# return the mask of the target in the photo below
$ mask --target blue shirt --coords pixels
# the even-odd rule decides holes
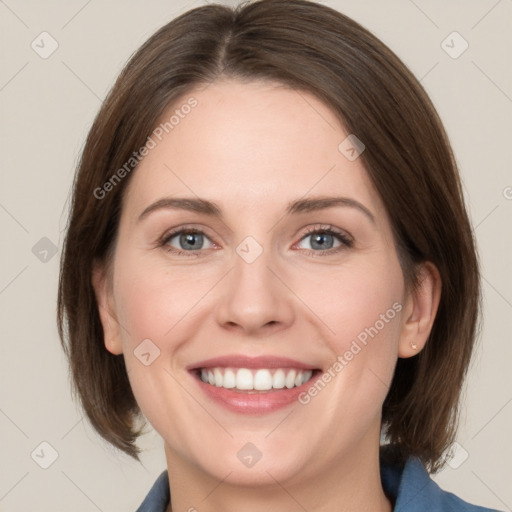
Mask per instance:
[[[444,491],[432,480],[419,459],[414,457],[410,457],[404,466],[390,465],[384,464],[381,459],[380,471],[384,491],[394,505],[393,512],[500,512],[495,509],[491,509],[469,504],[451,493]],[[167,471],[163,471],[136,512],[165,512],[170,500],[170,493],[168,475]]]

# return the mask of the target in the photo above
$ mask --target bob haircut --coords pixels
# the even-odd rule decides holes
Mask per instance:
[[[96,263],[107,265],[112,261],[124,192],[133,172],[118,173],[115,183],[112,176],[145,144],[165,110],[186,93],[224,78],[246,82],[263,80],[313,94],[332,109],[346,129],[363,142],[366,148],[360,157],[389,214],[406,286],[418,285],[418,263],[429,261],[438,267],[443,287],[437,315],[427,344],[417,356],[399,360],[382,411],[382,429],[399,462],[411,455],[419,457],[430,472],[437,472],[444,464],[443,454],[455,438],[461,392],[476,337],[480,307],[479,269],[473,233],[465,207],[461,184],[452,150],[436,110],[419,82],[389,48],[359,24],[331,8],[305,0],[260,0],[233,7],[212,4],[190,10],[159,29],[130,59],[105,100],[89,132],[75,176],[71,209],[61,262],[58,294],[57,317],[60,340],[69,359],[74,391],[94,428],[108,442],[138,460],[137,437],[142,433],[143,417],[130,387],[123,356],[110,354],[104,346],[103,334],[91,274]]]

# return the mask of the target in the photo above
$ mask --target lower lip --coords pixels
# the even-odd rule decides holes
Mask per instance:
[[[212,400],[231,411],[236,413],[260,415],[273,412],[288,406],[298,401],[299,395],[312,385],[321,376],[321,372],[317,370],[313,374],[312,378],[308,381],[300,386],[289,389],[287,388],[276,390],[250,392],[236,391],[204,383],[201,379],[192,372],[193,376],[201,390]]]

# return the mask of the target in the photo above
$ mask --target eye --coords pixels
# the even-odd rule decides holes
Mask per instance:
[[[309,240],[308,247],[298,247],[305,250],[306,253],[318,256],[331,255],[353,246],[353,239],[349,234],[331,226],[316,226],[309,229],[297,245],[299,246],[305,241]],[[162,247],[168,252],[173,253],[179,256],[193,256],[198,257],[204,254],[205,249],[217,247],[207,236],[203,231],[193,228],[182,227],[166,234],[159,244]],[[204,247],[205,243],[209,243],[211,247]]]
[[[191,256],[199,256],[198,251],[205,249],[204,244],[208,240],[212,247],[214,245],[204,233],[197,229],[183,228],[167,234],[159,245],[163,246],[167,251],[180,255]]]
[[[301,240],[298,245],[304,241],[309,241],[308,243],[309,247],[305,247],[305,250],[309,253],[317,255],[322,255],[333,254],[345,249],[353,246],[353,238],[347,233],[341,231],[331,226],[323,227],[315,226],[307,231],[306,235]]]

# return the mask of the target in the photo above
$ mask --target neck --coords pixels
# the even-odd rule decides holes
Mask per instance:
[[[320,469],[310,466],[307,471],[299,472],[288,479],[280,481],[273,477],[272,467],[262,471],[257,485],[241,485],[236,482],[235,473],[228,467],[223,479],[216,479],[196,465],[191,465],[166,446],[166,453],[171,493],[171,502],[167,512],[177,511],[200,512],[233,512],[241,510],[245,512],[269,512],[269,510],[282,510],[302,512],[306,510],[315,510],[315,512],[391,512],[393,507],[383,491],[380,477],[379,456],[379,446],[369,445],[369,453],[353,452],[332,458],[327,465],[324,460]]]

